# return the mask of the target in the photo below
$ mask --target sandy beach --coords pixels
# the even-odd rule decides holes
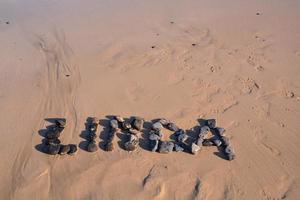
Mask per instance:
[[[221,1],[217,0],[162,0],[92,0],[88,1],[70,0],[46,0],[42,1],[0,0],[0,199],[75,200],[163,199],[190,200],[194,199],[207,200],[297,200],[300,196],[300,26],[300,0],[254,0],[250,1],[234,0]],[[140,144],[137,150],[129,152],[122,149],[124,134],[115,136],[115,149],[108,153],[101,146],[106,137],[105,128],[111,115],[120,115],[124,117],[141,116],[147,121],[159,118],[167,118],[188,132],[189,137],[193,138],[200,119],[217,119],[217,125],[226,129],[226,135],[230,138],[237,157],[231,161],[224,159],[216,147],[203,148],[196,156],[186,152],[175,152],[164,154],[149,151],[147,132],[139,135]],[[46,118],[66,118],[67,124],[59,139],[64,143],[78,144],[78,153],[73,156],[48,155],[39,150],[43,138],[41,133],[49,123]],[[100,124],[96,139],[99,149],[93,153],[87,152],[83,147],[85,140],[82,135],[87,117],[99,117]],[[170,140],[172,132],[164,129],[163,140]]]

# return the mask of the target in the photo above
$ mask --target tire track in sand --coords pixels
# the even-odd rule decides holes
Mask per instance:
[[[76,98],[76,92],[81,80],[79,68],[73,63],[74,53],[67,42],[64,32],[55,30],[51,38],[46,38],[40,35],[36,35],[33,45],[41,54],[42,67],[41,71],[43,75],[41,79],[42,91],[40,103],[34,110],[35,112],[32,120],[35,125],[28,129],[27,140],[23,141],[23,146],[16,155],[12,170],[12,186],[10,197],[14,199],[20,199],[36,197],[36,192],[39,191],[38,195],[40,199],[45,198],[52,198],[47,196],[57,190],[51,179],[56,161],[49,156],[41,162],[40,156],[35,155],[35,151],[34,146],[40,143],[41,137],[37,134],[38,130],[44,126],[44,118],[49,117],[67,117],[68,121],[74,122],[74,124],[69,123],[64,133],[64,142],[67,142],[76,136],[72,134],[79,131],[77,120],[77,114],[75,106]],[[24,196],[26,194],[31,196]]]

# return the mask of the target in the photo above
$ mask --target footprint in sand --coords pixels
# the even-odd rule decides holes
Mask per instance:
[[[241,91],[243,92],[241,93],[247,94],[251,94],[252,92],[257,90],[261,88],[259,86],[256,82],[256,81],[248,77],[249,78],[244,78],[246,79],[242,78],[240,79],[242,86]]]

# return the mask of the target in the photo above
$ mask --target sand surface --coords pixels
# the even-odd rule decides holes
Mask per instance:
[[[300,196],[300,33],[300,1],[294,0],[222,0],[161,0],[91,0],[87,1],[71,0],[27,0],[0,0],[0,199],[54,199],[179,199],[236,199],[264,199],[269,200],[286,199],[297,200]],[[48,124],[44,118],[65,117],[68,123],[61,137],[62,142],[83,145],[85,140],[81,137],[87,117],[98,116],[102,121],[103,127],[107,121],[106,115],[130,116],[143,116],[147,121],[164,116],[190,132],[191,139],[199,118],[216,118],[219,126],[226,128],[226,133],[231,139],[237,155],[236,159],[230,162],[222,158],[215,147],[205,148],[197,155],[186,153],[174,153],[166,155],[150,152],[147,147],[148,140],[145,134],[140,137],[141,145],[137,151],[130,153],[122,149],[122,134],[115,138],[116,148],[113,152],[106,152],[101,149],[92,154],[80,148],[77,156],[51,156],[40,152],[38,146],[43,138],[40,134]],[[101,125],[97,142],[102,143],[106,135]],[[164,130],[164,138],[168,139],[172,133]]]

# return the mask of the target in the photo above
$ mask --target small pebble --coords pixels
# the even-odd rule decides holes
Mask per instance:
[[[111,120],[110,121],[110,127],[116,129],[120,128],[119,127],[118,121],[115,119]]]
[[[88,145],[87,147],[87,151],[92,152],[94,152],[98,150],[98,146],[97,146],[95,141],[91,141]]]
[[[184,148],[179,145],[180,144],[175,144],[174,150],[177,152],[181,152],[184,151]]]
[[[212,141],[214,144],[215,145],[218,147],[221,146],[222,143],[221,140],[217,139],[212,139]]]
[[[65,127],[66,123],[66,119],[57,119],[56,118],[55,123],[58,127]]]
[[[131,128],[131,124],[129,122],[125,121],[122,123],[122,125],[123,129],[128,130]]]
[[[55,131],[51,130],[48,130],[46,133],[46,139],[51,140],[56,139],[60,137],[60,131],[56,130]]]
[[[159,145],[159,152],[162,153],[168,153],[172,152],[174,147],[174,143],[170,141],[162,141]]]
[[[228,160],[230,160],[230,161],[234,159],[235,159],[235,154],[233,148],[231,146],[227,146],[225,149],[225,153],[227,156]]]
[[[201,148],[201,147],[194,143],[192,143],[191,148],[191,153],[194,154],[194,155],[198,153],[198,152]]]
[[[183,133],[184,134],[180,134],[177,138],[177,141],[180,142],[184,143],[188,138],[187,134]]]
[[[51,155],[55,155],[59,153],[60,149],[60,145],[56,144],[50,144],[48,147],[47,153]]]
[[[123,118],[120,116],[115,116],[115,118],[119,123],[123,123],[125,121],[124,118]]]
[[[60,153],[60,155],[64,155],[68,153],[70,150],[70,146],[68,145],[60,145],[59,155]]]
[[[163,126],[167,126],[170,122],[170,121],[164,118],[161,119],[157,122],[160,122]]]
[[[45,144],[47,145],[51,145],[52,144],[56,145],[61,143],[61,142],[58,138],[48,139],[46,137]]]
[[[68,151],[68,155],[75,155],[77,151],[77,145],[73,144],[69,144],[70,150]]]
[[[153,152],[157,151],[159,142],[159,140],[150,140],[149,145],[150,148],[152,152]]]
[[[168,129],[172,131],[178,131],[179,129],[179,128],[176,124],[172,123],[169,123],[167,126]]]
[[[160,122],[156,122],[152,125],[152,129],[158,131],[160,131],[163,127],[163,126]]]
[[[87,127],[89,132],[96,132],[98,127],[98,124],[96,123],[91,123],[93,124],[89,124],[88,127]]]
[[[149,136],[149,140],[160,140],[161,138],[159,135],[155,134],[150,134]]]
[[[107,151],[113,151],[114,147],[113,143],[111,142],[110,142],[106,144],[105,149]]]
[[[95,141],[97,137],[97,136],[94,132],[90,132],[87,137],[87,140],[90,141]]]
[[[224,136],[222,136],[221,139],[222,145],[226,147],[230,145],[230,141],[229,138],[228,138]]]
[[[132,123],[132,127],[136,129],[137,130],[141,131],[143,128],[144,123],[144,119],[140,117],[135,117]]]
[[[135,129],[132,128],[128,130],[130,134],[137,135],[141,132]]]
[[[216,120],[214,119],[210,119],[206,120],[206,125],[210,128],[215,128],[216,126]]]
[[[218,136],[224,136],[225,135],[224,132],[225,134],[225,129],[220,127],[217,127],[213,129],[214,133]]]
[[[207,139],[204,139],[202,143],[203,146],[213,146],[214,144],[211,140]]]

